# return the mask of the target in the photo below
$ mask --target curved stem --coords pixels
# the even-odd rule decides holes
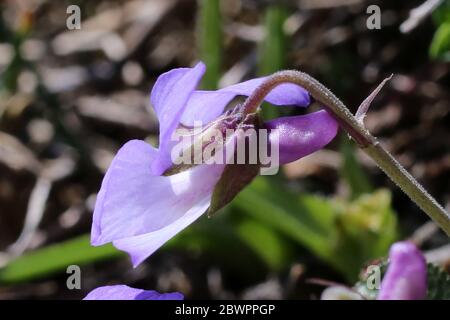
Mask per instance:
[[[395,183],[432,219],[450,236],[450,215],[402,166],[389,152],[382,147],[374,136],[358,121],[344,104],[326,87],[314,78],[307,74],[302,72],[291,70],[276,72],[265,81],[248,97],[243,106],[244,114],[255,113],[264,100],[265,96],[275,87],[284,83],[293,83],[303,87],[310,93],[313,98],[323,105],[326,110],[335,118],[340,125],[377,164],[388,176]]]

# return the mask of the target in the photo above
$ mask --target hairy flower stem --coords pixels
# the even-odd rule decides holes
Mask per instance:
[[[265,81],[248,97],[243,106],[244,114],[255,113],[264,100],[265,96],[274,88],[279,85],[285,83],[293,83],[303,87],[308,91],[315,100],[322,104],[325,109],[335,118],[340,125],[395,183],[432,219],[450,236],[450,215],[402,166],[389,152],[382,147],[375,137],[371,135],[361,122],[357,120],[345,105],[332,92],[316,79],[305,73],[292,70],[278,72],[274,74]]]

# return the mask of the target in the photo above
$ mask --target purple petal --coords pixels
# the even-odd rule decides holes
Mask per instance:
[[[406,241],[396,243],[391,246],[389,257],[389,265],[386,273],[382,281],[380,290],[377,299],[380,300],[421,300],[426,297],[427,285],[427,274],[425,258],[415,245],[411,242]]]
[[[159,153],[152,165],[152,171],[159,176],[171,165],[170,151],[173,145],[170,138],[180,122],[187,126],[192,126],[197,122],[204,124],[208,123],[223,113],[225,107],[236,95],[248,96],[268,77],[257,78],[240,83],[215,91],[194,91],[205,71],[205,66],[201,61],[193,68],[180,68],[172,70],[160,76],[153,87],[151,95],[151,101],[160,123]],[[276,105],[288,105],[307,106],[310,101],[309,92],[294,84],[282,84],[273,89],[267,96],[265,100]]]
[[[183,294],[177,292],[171,293],[165,293],[161,294],[156,291],[152,290],[146,290],[133,288],[125,285],[114,285],[112,286],[105,286],[99,287],[91,291],[83,300],[183,300],[184,298]]]
[[[127,252],[130,255],[133,266],[136,267],[163,245],[166,242],[174,236],[192,223],[204,213],[205,213],[209,206],[211,201],[211,195],[209,197],[203,200],[193,207],[176,221],[159,230],[136,236],[120,239],[113,242],[114,246],[120,250]]]
[[[120,239],[113,241],[113,245],[120,250],[127,252],[130,255],[133,266],[136,267],[163,245],[163,244],[192,223],[208,210],[210,206],[213,193],[215,186],[219,180],[226,165],[199,165],[189,171],[197,170],[197,174],[192,176],[193,186],[189,193],[194,193],[198,192],[199,188],[205,188],[207,196],[197,203],[183,215],[178,219],[159,230],[135,236]],[[226,145],[234,143],[229,141]],[[181,198],[180,202],[186,201]]]
[[[194,92],[189,100],[186,108],[181,118],[181,123],[188,126],[192,126],[195,121],[200,121],[205,124],[213,120],[221,114],[228,103],[235,97],[239,95],[248,96],[268,77],[262,77],[240,83],[215,91],[203,91],[199,90]],[[282,84],[273,89],[266,97],[265,100],[275,105],[286,105],[307,106],[310,102],[310,98],[308,92],[304,89],[294,84]]]
[[[269,138],[272,143],[275,138],[273,130],[277,130],[278,134],[279,150],[279,160],[280,164],[285,164],[296,160],[312,153],[322,148],[326,145],[336,136],[338,128],[337,121],[324,110],[301,116],[283,117],[272,120],[265,123],[266,127],[271,130]]]
[[[174,69],[161,75],[157,80],[151,92],[151,101],[158,117],[160,126],[159,143],[159,153],[152,165],[153,172],[158,175],[162,174],[172,163],[170,156],[171,144],[170,139],[174,131],[178,126],[183,113],[187,105],[188,100],[200,81],[205,71],[205,66],[201,61],[193,68],[182,68]]]
[[[193,168],[171,176],[155,176],[151,171],[150,167],[155,158],[157,152],[152,146],[142,141],[134,140],[125,144],[118,152],[106,174],[95,206],[91,240],[92,245],[100,245],[109,242],[151,233],[154,238],[160,240],[147,244],[152,250],[146,250],[147,255],[152,252],[175,234],[174,229],[180,230],[193,221],[205,211],[209,203],[214,186],[220,177],[224,166],[218,165],[200,165]],[[118,242],[119,246],[123,242]]]

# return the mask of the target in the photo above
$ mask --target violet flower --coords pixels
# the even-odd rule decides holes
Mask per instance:
[[[150,290],[146,290],[133,288],[125,285],[113,285],[111,286],[105,286],[99,287],[91,291],[83,300],[183,300],[184,298],[183,294],[177,292],[171,293],[164,293],[162,294],[156,291]]]
[[[136,140],[129,141],[118,151],[105,176],[98,194],[94,212],[91,236],[91,243],[96,246],[111,242],[116,248],[128,252],[135,267],[167,241],[198,218],[209,209],[212,213],[224,206],[258,173],[253,170],[247,170],[245,166],[235,166],[216,164],[201,164],[182,170],[171,172],[174,166],[171,157],[171,151],[174,145],[171,138],[178,128],[193,126],[197,120],[206,123],[236,127],[255,126],[252,117],[243,117],[239,110],[225,113],[224,109],[235,96],[249,96],[266,78],[257,78],[214,91],[195,90],[205,71],[205,65],[201,62],[192,68],[178,68],[163,74],[158,78],[151,93],[151,102],[160,123],[159,148],[157,149],[144,141]],[[279,140],[279,159],[282,164],[301,158],[325,146],[336,136],[338,126],[336,122],[325,110],[305,115],[275,119],[262,124],[273,132],[277,129]],[[310,103],[309,94],[302,88],[293,84],[283,84],[273,89],[265,100],[275,105],[285,105],[306,106]]]
[[[382,281],[377,300],[420,300],[425,299],[427,290],[427,271],[425,259],[423,255],[420,251],[412,242],[405,241],[396,243],[391,246],[389,257],[389,265]]]

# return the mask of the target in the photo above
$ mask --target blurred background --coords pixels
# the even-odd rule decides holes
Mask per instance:
[[[163,291],[181,291],[189,299],[317,299],[324,288],[324,280],[352,285],[369,262],[386,256],[390,244],[398,239],[413,239],[426,253],[427,259],[446,267],[450,265],[450,246],[448,238],[358,150],[345,134],[339,136],[325,149],[284,167],[276,177],[259,177],[226,208],[211,219],[204,217],[173,239],[136,269],[132,268],[128,257],[108,245],[95,248],[88,245],[93,206],[103,176],[118,148],[129,139],[143,139],[157,143],[158,123],[149,103],[149,93],[158,75],[175,67],[190,66],[202,59],[209,67],[201,87],[214,89],[287,68],[300,69],[316,77],[334,92],[355,112],[357,107],[384,78],[395,74],[374,102],[365,122],[369,129],[448,211],[450,202],[449,86],[450,82],[450,3],[443,1],[439,8],[419,19],[408,20],[411,11],[425,1],[303,0],[278,1],[248,0],[168,0],[92,1],[13,0],[0,2],[0,299],[80,299],[97,286],[122,283],[135,287]],[[81,269],[81,290],[69,290],[66,285],[67,265],[79,265]],[[81,10],[81,29],[69,30],[66,23],[71,14],[66,12],[68,5],[78,5]],[[368,5],[378,5],[381,10],[381,29],[367,28]],[[264,105],[264,118],[297,114],[303,110]]]

